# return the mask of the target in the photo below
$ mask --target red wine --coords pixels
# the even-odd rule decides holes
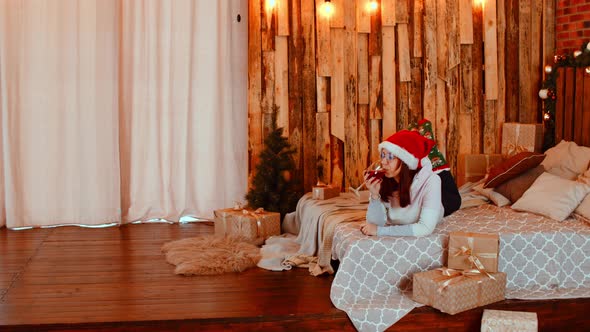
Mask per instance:
[[[369,176],[368,178],[371,179],[369,178],[383,179],[383,176],[384,178],[386,171],[383,169],[379,169],[381,170],[372,170],[367,172]]]

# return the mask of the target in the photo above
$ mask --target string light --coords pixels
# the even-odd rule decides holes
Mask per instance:
[[[329,18],[333,15],[334,11],[334,7],[330,0],[325,0],[324,4],[322,6],[321,10],[324,16]]]
[[[550,119],[551,118],[550,114],[545,112],[543,116],[543,119],[546,121]]]
[[[581,55],[582,53],[583,52],[579,50],[575,50],[577,51],[574,51],[573,55],[575,56],[573,57],[577,57]]]
[[[278,0],[266,0],[266,7],[265,5],[267,12],[273,11],[276,6],[276,1]]]
[[[550,74],[552,71],[552,66],[548,65],[547,64],[544,68],[545,73]]]
[[[376,11],[377,10],[379,5],[378,5],[377,1],[373,0],[369,0],[371,1],[368,1],[366,7],[367,11],[371,13]]]
[[[590,75],[590,66],[585,68],[585,73],[589,75]],[[589,46],[590,44],[590,43],[588,44]]]

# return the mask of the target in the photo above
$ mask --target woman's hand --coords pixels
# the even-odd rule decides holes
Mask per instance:
[[[377,225],[370,223],[362,223],[360,229],[362,233],[366,235],[373,236],[377,235]]]
[[[371,196],[374,197],[379,197],[380,189],[381,184],[382,180],[375,177],[370,177],[368,172],[365,172],[364,177],[366,186],[369,191]]]

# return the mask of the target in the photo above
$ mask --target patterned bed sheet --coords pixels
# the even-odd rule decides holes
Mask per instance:
[[[430,236],[421,238],[411,237],[367,237],[360,232],[356,223],[339,224],[334,235],[332,250],[333,258],[341,261],[331,288],[331,300],[337,308],[346,311],[356,328],[361,331],[384,331],[413,309],[422,305],[411,300],[412,277],[414,273],[428,270],[445,265],[448,247],[448,233],[452,231],[464,231],[484,233],[498,233],[500,238],[499,270],[507,274],[506,299],[545,299],[590,297],[590,225],[572,217],[560,222],[533,214],[514,211],[508,207],[501,208],[487,204],[474,208],[460,210],[445,218]]]

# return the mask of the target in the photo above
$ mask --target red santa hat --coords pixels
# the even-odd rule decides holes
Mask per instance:
[[[424,137],[415,131],[401,130],[392,135],[379,144],[379,150],[384,149],[390,152],[405,163],[410,169],[415,170],[422,167],[425,164],[431,164],[428,155],[435,143],[434,141]]]

